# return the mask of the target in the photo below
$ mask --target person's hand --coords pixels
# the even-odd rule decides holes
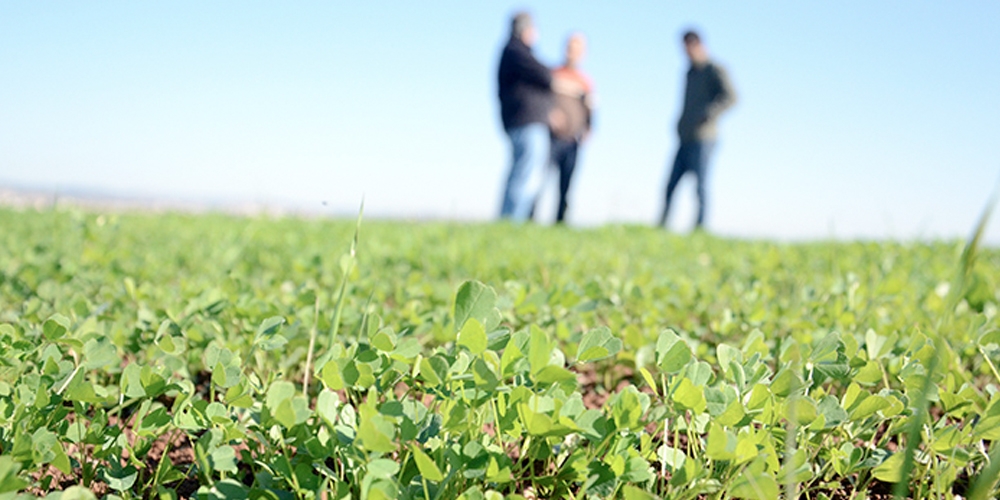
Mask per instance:
[[[565,113],[558,109],[552,109],[549,113],[548,120],[550,129],[557,132],[566,130],[569,127],[568,118]]]

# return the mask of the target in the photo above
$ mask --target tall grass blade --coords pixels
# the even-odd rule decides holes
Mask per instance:
[[[921,439],[921,433],[925,419],[928,415],[928,395],[939,367],[939,356],[933,356],[930,361],[924,382],[915,405],[909,428],[906,433],[907,439],[901,471],[900,480],[893,488],[894,498],[902,499],[907,497],[911,474],[914,464],[914,456]],[[952,325],[955,310],[965,293],[965,288],[973,269],[982,239],[989,221],[990,216],[997,202],[1000,191],[1000,182],[998,182],[984,209],[972,234],[966,244],[959,261],[954,285],[951,289],[951,293],[946,320],[942,326],[947,327]],[[946,342],[939,330],[934,338],[935,348],[938,353],[952,352],[946,348]],[[983,482],[982,474],[976,485]]]
[[[989,466],[983,469],[976,479],[970,492],[967,498],[970,500],[986,500],[993,495],[994,499],[997,493],[997,482],[1000,477],[1000,443],[994,442],[992,452],[989,456]]]
[[[989,456],[989,466],[982,470],[976,479],[968,497],[971,500],[984,500],[997,492],[996,488],[998,479],[1000,479],[1000,445],[994,443],[992,452]],[[998,183],[976,229],[971,243],[962,256],[963,271],[961,276],[963,288],[974,263],[975,253],[985,231],[986,224],[1000,197],[1000,183]],[[969,252],[969,247],[974,247],[973,251]]]
[[[337,337],[341,320],[343,305],[346,293],[349,278],[356,260],[356,255],[359,239],[360,227],[363,215],[364,205],[364,200],[362,200],[356,223],[355,230],[349,252],[347,265],[344,267],[333,320],[330,332],[330,338],[328,346],[333,346]]]

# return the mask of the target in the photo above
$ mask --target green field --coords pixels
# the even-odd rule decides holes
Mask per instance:
[[[913,243],[863,242],[782,243],[677,235],[642,227],[613,226],[584,230],[532,226],[256,218],[173,214],[103,214],[74,211],[0,210],[0,499],[48,495],[54,498],[410,498],[414,499],[583,498],[888,498],[894,487],[913,498],[993,498],[1000,465],[1000,283],[1000,250],[964,251],[966,242]]]

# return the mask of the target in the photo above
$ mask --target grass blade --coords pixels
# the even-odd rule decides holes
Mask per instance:
[[[901,471],[900,480],[893,488],[894,498],[902,499],[907,497],[911,473],[914,466],[914,456],[921,439],[921,432],[925,419],[928,415],[928,395],[938,370],[939,356],[933,356],[930,361],[924,382],[915,405],[911,422],[906,434],[907,439]],[[968,278],[972,272],[990,216],[997,202],[1000,183],[998,183],[987,203],[961,255],[948,309],[944,324],[950,326],[954,319],[954,311],[964,295]],[[934,339],[935,349],[940,353],[951,352],[938,328]],[[984,481],[982,473],[976,486]]]

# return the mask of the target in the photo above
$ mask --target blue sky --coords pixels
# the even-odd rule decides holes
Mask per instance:
[[[59,191],[89,189],[117,195],[202,201],[257,202],[333,214],[354,214],[363,195],[369,216],[489,220],[496,215],[508,153],[498,114],[494,72],[511,13],[522,7],[534,12],[541,37],[535,53],[546,63],[557,64],[566,34],[579,29],[590,37],[590,51],[584,66],[598,90],[597,127],[578,167],[569,216],[579,226],[615,222],[652,223],[660,207],[667,166],[677,145],[674,132],[686,64],[677,39],[689,25],[700,29],[713,56],[728,68],[741,100],[724,119],[711,173],[709,227],[723,235],[787,239],[965,237],[1000,177],[1000,2],[876,2],[853,0],[826,3],[787,1],[726,3],[698,1],[625,3],[446,1],[429,3],[333,2],[34,2],[15,0],[0,3],[0,185]],[[683,182],[671,224],[686,231],[693,220],[693,185]],[[540,211],[547,221],[554,213],[554,177]],[[1000,213],[990,225],[990,241],[1000,240]]]

